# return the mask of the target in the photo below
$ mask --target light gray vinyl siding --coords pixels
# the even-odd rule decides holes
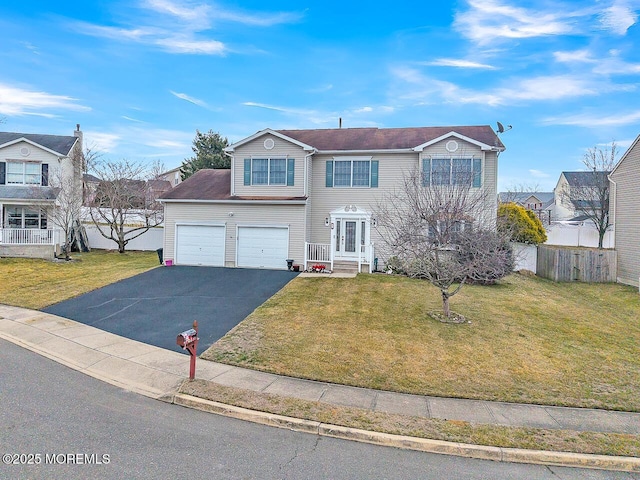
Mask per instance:
[[[300,197],[304,196],[304,163],[306,152],[296,145],[273,135],[265,134],[237,148],[233,154],[234,162],[234,188],[233,193],[238,196],[247,196]],[[247,158],[295,158],[294,186],[273,185],[249,186],[244,185],[244,161]],[[264,142],[268,139],[273,140],[275,146],[271,149],[265,149]]]
[[[310,226],[310,243],[330,243],[331,233],[330,226],[325,226],[325,218],[330,216],[330,212],[348,205],[355,205],[374,214],[376,203],[386,195],[402,185],[404,174],[410,174],[415,168],[421,168],[421,159],[430,155],[442,154],[451,155],[445,148],[448,138],[432,146],[427,147],[424,152],[356,154],[357,157],[368,156],[379,162],[378,188],[354,187],[326,187],[325,181],[326,171],[326,161],[334,160],[334,155],[318,154],[313,156],[311,189],[309,210]],[[458,140],[460,148],[453,156],[468,155],[483,159],[482,167],[483,187],[487,193],[486,219],[495,220],[497,209],[497,158],[495,152],[484,152],[474,145]],[[371,239],[374,244],[379,244],[381,240],[377,234],[376,230],[372,228]],[[348,157],[345,153],[335,156]]]
[[[58,156],[31,144],[26,142],[19,142],[17,143],[0,149],[0,162],[16,161],[21,162],[34,162],[49,165],[49,179],[59,178],[60,174],[60,169],[63,168],[65,177],[73,174],[73,167],[70,159],[66,157],[60,162],[58,162]],[[29,156],[23,156],[19,150],[25,147],[29,149]]]
[[[164,249],[164,259],[175,260],[175,241],[176,223],[207,224],[226,225],[225,250],[225,266],[234,267],[236,259],[236,240],[237,226],[289,226],[289,258],[294,259],[295,263],[302,265],[304,261],[304,225],[305,205],[260,204],[244,203],[179,203],[167,202],[165,206]]]
[[[640,142],[636,142],[632,148],[627,154],[611,176],[615,186],[614,218],[615,226],[615,248],[617,252],[617,261],[618,267],[617,276],[619,282],[630,285],[639,286],[640,268]]]

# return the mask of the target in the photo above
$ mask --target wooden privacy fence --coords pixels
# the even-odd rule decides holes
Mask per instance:
[[[607,249],[577,248],[571,248],[543,245],[539,245],[537,259],[537,275],[555,281],[608,282],[616,282],[617,259],[616,251]]]

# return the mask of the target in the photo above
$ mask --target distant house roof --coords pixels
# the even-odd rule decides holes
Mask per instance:
[[[98,183],[101,181],[100,178],[97,177],[91,174],[89,174],[85,173],[84,175],[83,173],[83,181],[86,183]]]
[[[482,148],[501,151],[505,149],[500,139],[489,125],[478,126],[411,127],[403,128],[354,128],[291,130],[263,130],[228,147],[226,151],[232,151],[237,147],[255,138],[268,133],[285,138],[291,139],[307,150],[332,151],[367,151],[420,149],[425,146],[453,136],[477,144]]]
[[[160,200],[189,200],[222,201],[227,200],[231,201],[236,200],[263,200],[278,201],[305,200],[305,197],[271,197],[249,196],[233,196],[230,194],[231,180],[231,169],[201,169],[172,189],[159,197]]]
[[[555,202],[555,196],[554,192],[499,192],[499,198],[501,202],[514,202],[523,205],[532,196],[538,199],[542,204],[542,209],[547,209]]]
[[[597,172],[589,171],[575,171],[573,172],[562,172],[562,173],[570,186],[586,186],[593,182],[598,182],[595,184],[599,184],[607,180],[610,172],[606,171],[595,171]]]
[[[22,139],[41,146],[61,156],[68,156],[78,138],[74,136],[67,136],[23,133],[7,132],[0,132],[0,147],[13,143]]]

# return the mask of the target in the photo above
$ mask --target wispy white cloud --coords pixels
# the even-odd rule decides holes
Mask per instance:
[[[278,106],[261,103],[253,102],[247,101],[249,102],[243,102],[242,105],[246,106],[259,108],[276,111],[288,114],[297,115],[317,115],[318,112],[314,110],[302,109]]]
[[[533,169],[529,169],[529,173],[532,177],[537,178],[549,178],[552,176],[551,175],[545,172],[539,170]]]
[[[180,1],[160,0],[147,0],[145,4],[148,8],[160,13],[169,14],[183,21],[200,23],[209,27],[213,24],[223,21],[244,24],[242,25],[267,27],[281,24],[294,23],[303,18],[304,14],[300,12],[250,12],[223,8],[218,4],[208,4],[185,0]]]
[[[557,51],[552,53],[556,61],[560,63],[595,63],[597,60],[593,58],[591,52],[585,49],[570,51]]]
[[[462,59],[439,58],[433,61],[419,63],[427,66],[438,66],[460,68],[475,69],[479,69],[496,70],[497,67],[487,64],[480,63],[473,61]]]
[[[0,83],[0,113],[6,115],[35,115],[50,118],[56,116],[56,112],[62,110],[68,110],[80,112],[92,110],[91,108],[78,103],[78,99],[69,96],[53,94],[41,91],[28,90],[10,85]],[[48,112],[48,110],[54,110],[54,113]]]
[[[178,33],[165,29],[153,27],[126,28],[96,25],[84,22],[77,22],[75,26],[76,30],[88,35],[119,41],[129,41],[147,45],[156,46],[170,53],[189,54],[223,55],[227,53],[226,46],[221,41],[205,39],[197,39],[192,32]]]
[[[124,115],[120,117],[122,118],[129,121],[137,123],[146,123],[141,120],[136,119],[128,116],[124,116]]]
[[[178,98],[186,101],[195,105],[207,108],[207,104],[203,101],[194,97],[192,97],[184,93],[180,93],[176,92],[170,90],[170,93]]]
[[[102,131],[93,131],[89,130],[83,132],[84,143],[87,145],[91,145],[94,151],[102,153],[109,153],[115,149],[119,144],[121,136],[120,134],[113,133],[109,133]]]
[[[616,127],[635,124],[640,120],[640,110],[624,113],[617,113],[609,115],[604,115],[596,113],[586,113],[573,115],[550,117],[544,119],[543,123],[549,125],[565,125],[585,127]]]
[[[327,85],[323,85],[313,88],[306,90],[310,93],[323,93],[331,90],[334,88],[333,84],[325,84]]]
[[[633,7],[623,0],[618,0],[600,14],[600,21],[605,29],[619,35],[626,35],[628,29],[638,21],[638,14],[634,11]]]
[[[468,10],[457,12],[454,22],[454,28],[468,38],[479,44],[485,44],[500,38],[528,38],[553,35],[565,35],[573,32],[575,27],[570,20],[575,15],[561,7],[546,11],[542,8],[528,9],[501,2],[500,0],[468,0]]]
[[[444,102],[455,104],[484,104],[492,106],[543,101],[551,101],[588,96],[595,96],[614,91],[629,91],[634,85],[614,84],[604,80],[595,79],[583,74],[567,75],[553,75],[519,79],[505,79],[500,86],[484,90],[476,90],[461,87],[451,82],[441,80],[424,75],[419,70],[408,67],[400,67],[392,70],[392,74],[398,79],[411,85],[413,88],[401,88],[403,93],[399,94],[400,98],[409,99],[427,104]]]
[[[223,42],[207,37],[206,33],[222,21],[236,23],[249,26],[266,27],[286,23],[294,23],[303,18],[303,14],[294,12],[259,12],[255,13],[225,9],[217,5],[187,0],[146,0],[128,16],[136,19],[140,24],[133,26],[125,26],[121,25],[111,26],[82,22],[73,22],[73,28],[87,35],[119,41],[127,41],[157,47],[169,53],[184,54],[225,55],[229,50]]]

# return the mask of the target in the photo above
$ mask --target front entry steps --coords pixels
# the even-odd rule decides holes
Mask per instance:
[[[348,261],[340,260],[334,260],[333,267],[333,273],[343,273],[358,274],[358,266],[357,262]],[[365,271],[364,267],[362,271]]]

